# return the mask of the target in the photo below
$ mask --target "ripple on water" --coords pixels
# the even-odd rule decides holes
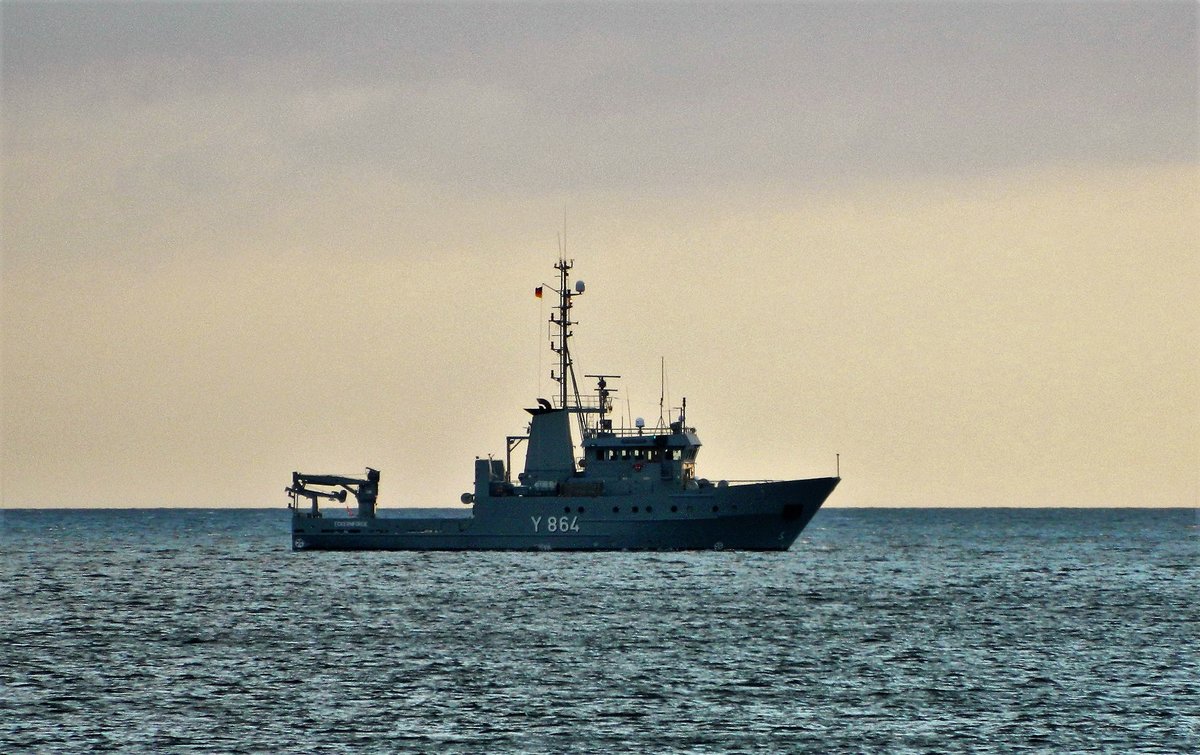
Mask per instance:
[[[286,520],[275,512],[6,512],[0,619],[7,657],[0,669],[0,749],[7,751],[251,752],[323,749],[330,752],[931,751],[951,742],[968,751],[1200,751],[1194,587],[1200,574],[1190,512],[829,511],[821,512],[794,551],[783,554],[295,554],[286,549]]]

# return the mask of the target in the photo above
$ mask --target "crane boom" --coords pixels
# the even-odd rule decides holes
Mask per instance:
[[[293,485],[284,489],[292,500],[291,508],[296,508],[298,497],[307,498],[311,503],[311,516],[318,519],[321,515],[318,504],[319,499],[323,498],[345,502],[348,493],[353,494],[358,504],[358,517],[374,518],[379,485],[380,474],[378,470],[367,468],[366,478],[332,475],[322,475],[293,472]],[[334,491],[311,489],[307,486],[342,488]]]

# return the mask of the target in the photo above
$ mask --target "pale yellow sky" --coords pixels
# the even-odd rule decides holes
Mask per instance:
[[[570,254],[589,289],[577,304],[579,372],[618,372],[633,415],[657,420],[660,356],[674,403],[683,395],[704,444],[699,473],[713,479],[823,477],[840,453],[843,481],[829,506],[1196,506],[1200,463],[1196,7],[1188,3],[1087,5],[438,5],[24,4],[2,5],[3,210],[0,506],[280,506],[292,470],[355,472],[368,465],[383,470],[382,506],[453,506],[470,484],[473,457],[504,453],[504,436],[522,431],[535,396],[549,394],[546,310],[531,289],[551,280],[564,209]]]

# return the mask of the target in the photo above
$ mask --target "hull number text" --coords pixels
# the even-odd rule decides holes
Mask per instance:
[[[545,531],[551,533],[558,533],[579,532],[580,528],[578,524],[576,516],[545,517],[537,516],[530,516],[534,532]]]

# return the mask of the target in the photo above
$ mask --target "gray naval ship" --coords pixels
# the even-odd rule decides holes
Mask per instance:
[[[556,403],[540,397],[535,408],[525,409],[531,415],[526,434],[507,437],[505,460],[476,458],[473,491],[462,495],[462,502],[472,506],[470,516],[381,516],[375,511],[381,473],[369,467],[364,477],[295,473],[289,488],[293,550],[774,550],[787,550],[841,480],[839,476],[796,480],[741,483],[716,482],[696,477],[696,460],[701,444],[694,428],[687,425],[685,398],[676,420],[648,429],[640,418],[632,428],[615,428],[611,416],[614,375],[584,375],[596,381],[594,393],[581,394],[570,351],[573,301],[586,290],[581,280],[570,286],[571,260],[558,260],[558,303],[550,317],[550,345],[558,360],[550,376],[560,386]],[[326,516],[319,506],[320,499],[343,502],[353,494],[358,511],[348,516]],[[525,445],[525,467],[513,478],[512,452]],[[581,455],[577,457],[572,425],[580,438]]]

